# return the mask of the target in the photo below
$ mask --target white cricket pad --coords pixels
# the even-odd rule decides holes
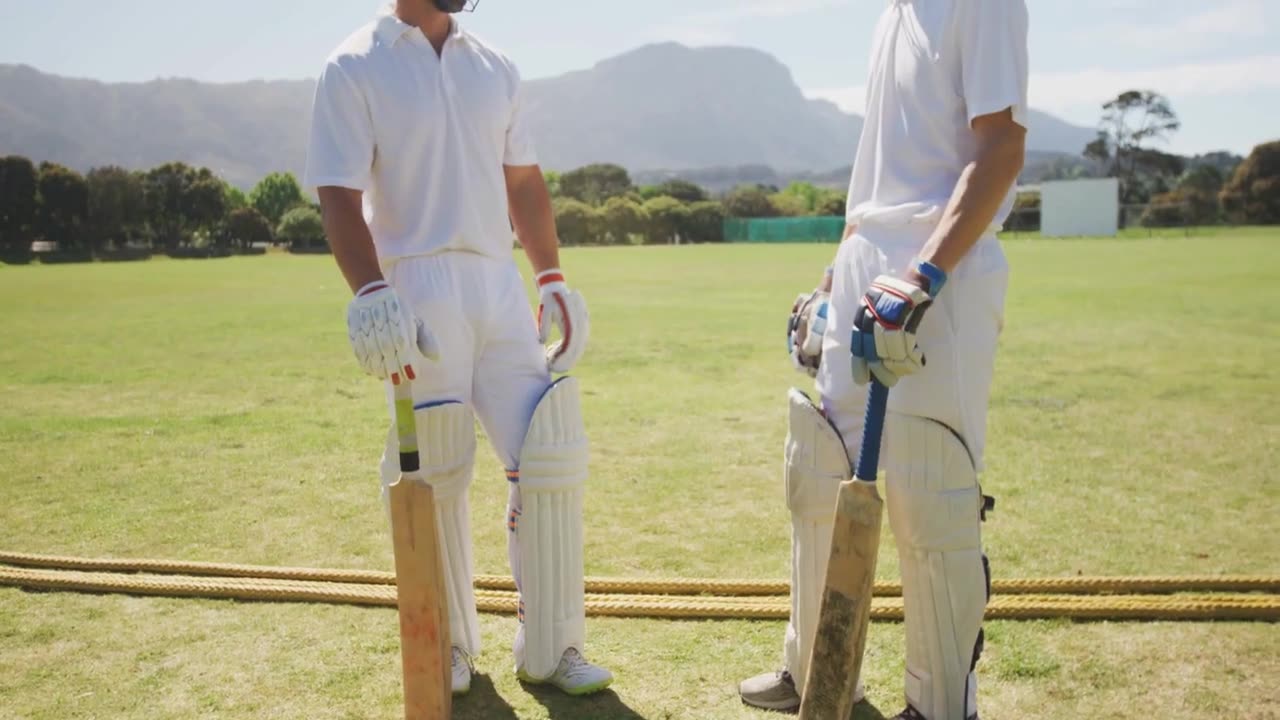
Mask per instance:
[[[513,515],[514,553],[518,559],[522,624],[515,640],[516,666],[535,679],[546,679],[554,673],[565,651],[572,647],[583,653],[585,640],[583,536],[583,498],[588,469],[588,445],[580,407],[578,382],[573,378],[563,378],[546,392],[534,412],[521,454],[518,480],[519,506]]]
[[[890,413],[886,422],[886,449],[884,463],[889,517],[899,552],[905,606],[906,660],[906,694],[908,702],[930,720],[964,720],[976,714],[976,663],[981,650],[981,628],[989,592],[989,578],[980,538],[982,500],[973,463],[963,443],[948,427],[929,419]]]
[[[831,545],[836,501],[841,483],[851,478],[851,466],[841,437],[828,420],[803,392],[793,388],[789,393],[789,429],[784,452],[784,476],[787,504],[792,516],[791,611],[784,648],[784,666],[791,675],[798,692],[802,695],[818,621]]]
[[[419,409],[415,414],[421,461],[421,476],[433,489],[450,621],[451,644],[461,648],[473,657],[481,653],[481,638],[474,594],[474,566],[469,519],[468,491],[472,481],[476,442],[474,418],[471,408],[461,403],[453,402]],[[385,489],[399,477],[398,454],[393,430],[382,468],[385,500],[389,494]]]

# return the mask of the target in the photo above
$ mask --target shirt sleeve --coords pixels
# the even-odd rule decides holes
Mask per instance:
[[[978,117],[1011,109],[1014,121],[1026,128],[1028,121],[1028,77],[1029,73],[1028,40],[1029,19],[1025,0],[964,0],[957,3],[959,15],[957,26],[962,92],[970,125]]]
[[[518,71],[512,66],[514,88],[510,117],[507,129],[504,156],[504,165],[516,167],[535,165],[538,161],[533,140],[526,113],[523,108],[524,100],[524,88]]]
[[[364,94],[346,70],[336,62],[330,62],[319,78],[314,99],[304,185],[310,188],[333,186],[365,191],[370,183],[375,147],[374,133],[369,109]]]

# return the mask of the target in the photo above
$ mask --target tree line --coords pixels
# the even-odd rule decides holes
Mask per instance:
[[[33,258],[33,241],[46,261],[80,261],[92,259],[141,259],[158,252],[180,257],[212,257],[263,252],[266,246],[283,245],[296,252],[327,252],[319,207],[306,197],[295,176],[284,171],[264,177],[247,195],[209,170],[174,161],[149,170],[133,171],[115,166],[97,167],[84,174],[61,165],[10,155],[0,158],[0,260],[23,263]],[[693,182],[675,179],[652,185],[636,185],[623,167],[599,163],[563,173],[545,173],[562,242],[566,245],[606,245],[722,242],[725,217],[785,217],[809,215],[844,215],[844,192],[796,182],[782,189],[765,185],[743,186],[716,198]]]
[[[1144,207],[1136,222],[1147,227],[1224,224],[1280,224],[1280,140],[1257,145],[1246,159],[1224,152],[1186,158],[1159,150],[1182,125],[1168,98],[1152,90],[1129,90],[1103,104],[1097,136],[1082,150],[1083,162],[1073,160],[1056,163],[1044,179],[1053,180],[1087,177],[1113,177],[1119,180],[1121,205]],[[1038,197],[1019,197],[1019,210],[1038,211]],[[1011,220],[1016,223],[1038,222],[1032,214],[1021,213]]]
[[[211,170],[174,162],[139,172],[115,166],[97,167],[84,174],[52,162],[35,163],[23,156],[0,157],[0,258],[8,262],[27,262],[33,257],[33,242],[50,251],[41,254],[46,260],[138,259],[160,251],[177,257],[205,257],[264,251],[264,246],[278,244],[300,253],[324,249],[324,233],[317,206],[308,201],[294,175],[278,172],[264,178],[247,194],[216,176]]]
[[[781,189],[775,186],[751,185],[741,186],[715,198],[699,185],[685,180],[673,179],[650,185],[636,185],[624,168],[611,164],[593,164],[566,173],[546,172],[561,240],[565,245],[612,245],[722,242],[724,238],[724,220],[731,217],[762,218],[827,215],[844,215],[845,192],[796,181]]]

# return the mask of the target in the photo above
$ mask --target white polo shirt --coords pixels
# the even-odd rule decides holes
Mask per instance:
[[[337,186],[364,191],[364,212],[381,262],[457,249],[510,260],[513,243],[503,165],[524,166],[537,164],[532,141],[520,111],[520,77],[514,65],[502,54],[460,28],[457,20],[439,56],[422,32],[387,12],[346,39],[331,55],[319,80],[315,95],[305,182],[308,187]]]
[[[970,125],[975,118],[1011,108],[1015,122],[1027,126],[1028,50],[1028,15],[1025,0],[892,0],[876,26],[866,98],[866,118],[852,175],[847,206],[847,221],[853,224],[896,224],[937,221],[950,198],[965,167],[976,157],[976,141]],[[1011,190],[992,224],[993,231],[1002,226],[1012,208],[1015,193]]]

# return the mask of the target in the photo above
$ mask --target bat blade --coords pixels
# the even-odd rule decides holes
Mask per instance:
[[[857,681],[860,676],[870,621],[871,604],[880,539],[883,505],[875,485],[889,389],[878,382],[873,382],[869,393],[862,442],[854,478],[841,484],[836,503],[832,541],[820,611],[799,714],[800,720],[846,720],[852,711]]]
[[[818,623],[800,710],[800,720],[846,720],[852,711],[856,681],[860,674],[870,620],[871,603],[879,544],[883,503],[873,483],[853,480],[842,484],[838,498],[832,545]]]
[[[451,642],[433,493],[430,486],[413,475],[402,474],[398,482],[389,489],[400,626],[406,720],[447,720],[451,713]]]

